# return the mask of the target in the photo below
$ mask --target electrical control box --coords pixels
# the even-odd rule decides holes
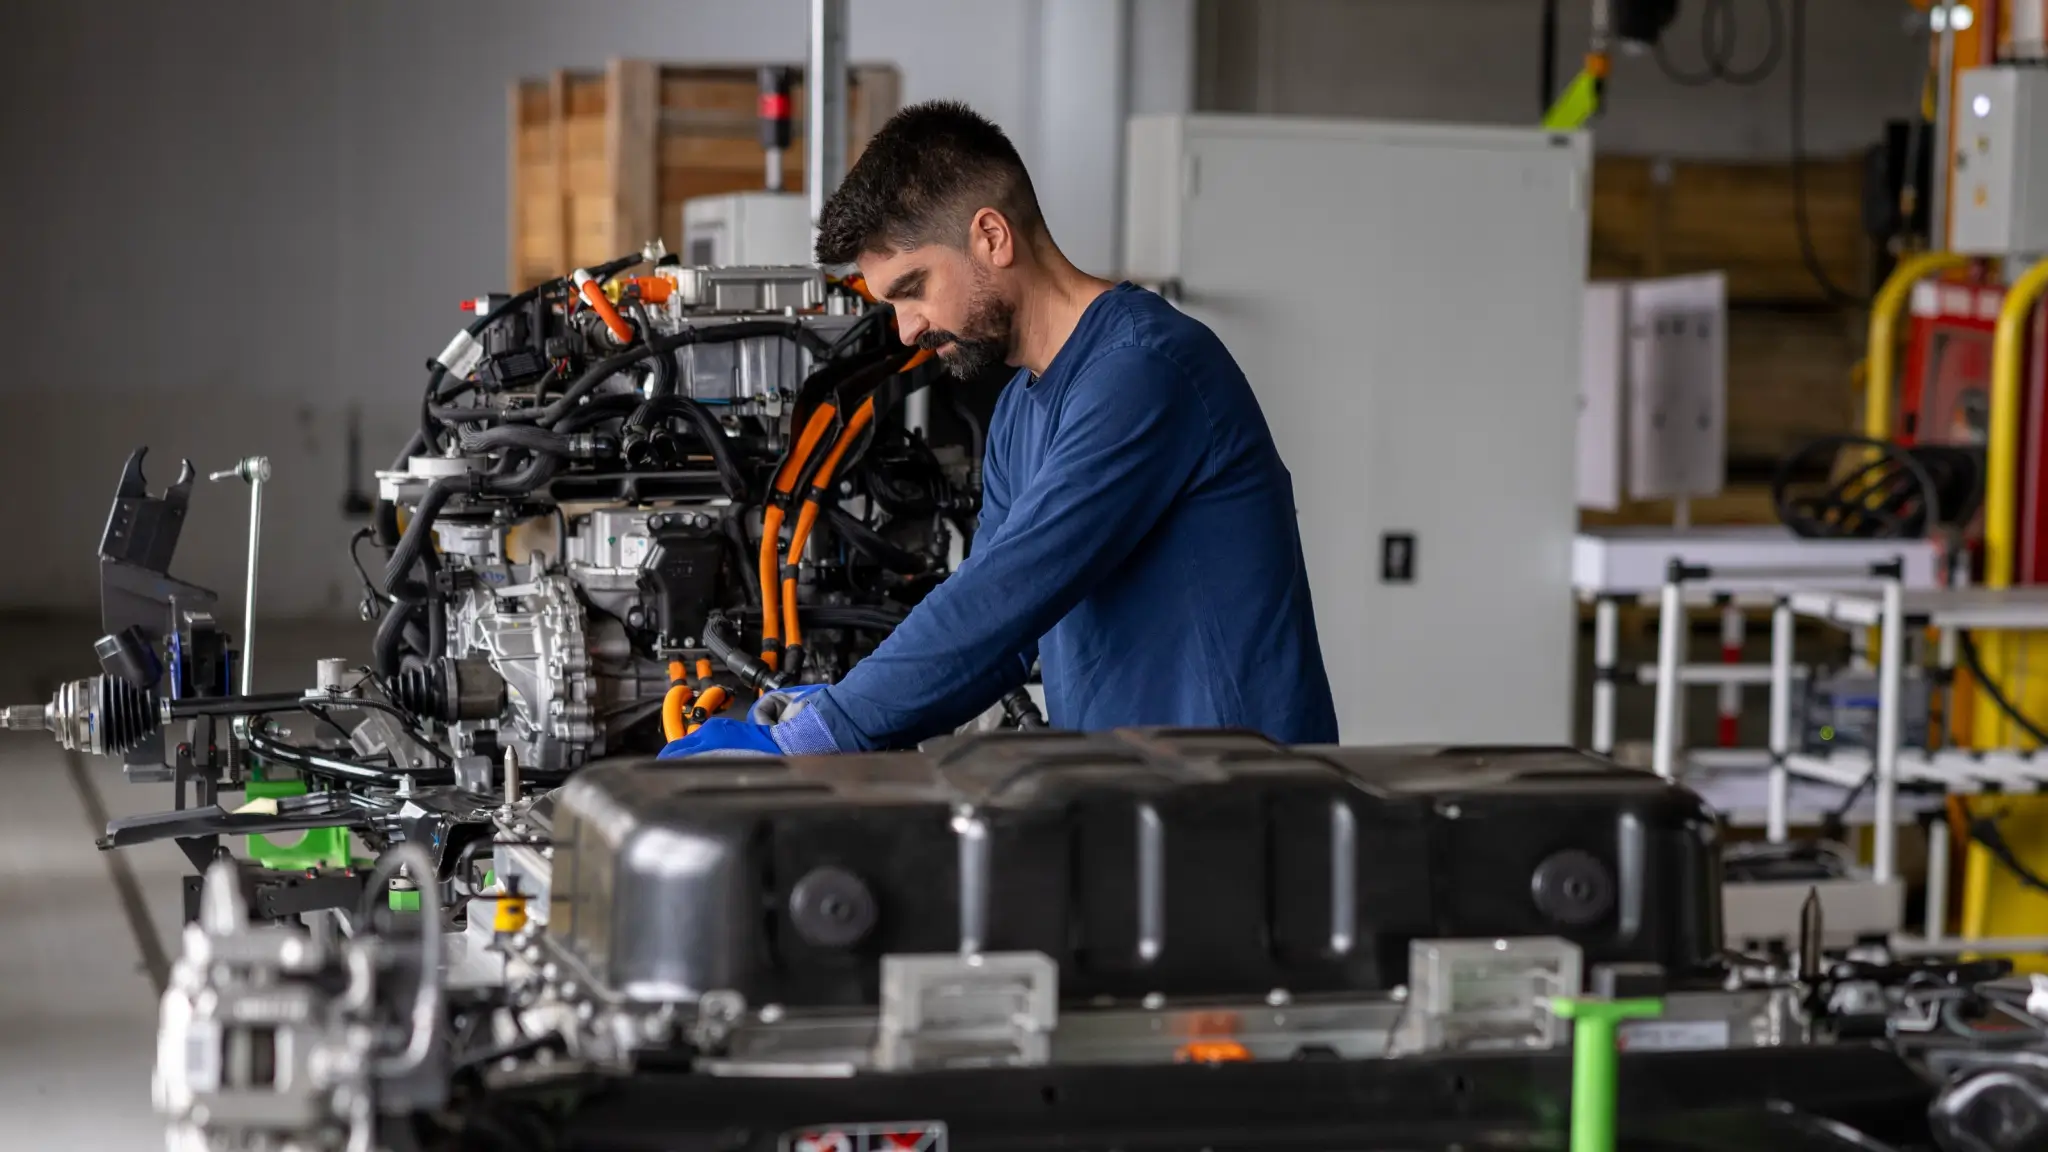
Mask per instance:
[[[1957,125],[1951,153],[1953,209],[1950,247],[1961,254],[1988,256],[2048,254],[2048,71],[2038,67],[1995,66],[1967,70],[1960,81]]]
[[[1160,286],[1173,303],[1214,330],[1249,379],[1291,478],[1319,635],[1344,743],[1570,743],[1575,620],[1570,579],[1576,516],[1574,431],[1588,247],[1589,140],[1533,129],[1194,114],[1135,117],[1128,126],[1123,275]]]
[[[1648,280],[1599,282],[1587,286],[1583,321],[1584,349],[1578,411],[1578,502],[1581,507],[1615,511],[1626,501],[1713,496],[1725,483],[1727,314],[1725,276],[1717,272]]]
[[[804,266],[813,263],[807,198],[800,193],[764,192],[736,193],[690,199],[683,204],[682,261],[693,266],[738,267]]]

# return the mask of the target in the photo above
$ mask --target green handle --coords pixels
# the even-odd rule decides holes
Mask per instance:
[[[1582,72],[1569,83],[1543,118],[1542,127],[1550,131],[1574,131],[1585,127],[1600,111],[1602,81],[1590,72]]]
[[[1663,1000],[1653,998],[1614,1000],[1556,998],[1551,1005],[1554,1015],[1574,1021],[1570,1152],[1615,1152],[1618,1103],[1618,1027],[1623,1020],[1661,1016]]]

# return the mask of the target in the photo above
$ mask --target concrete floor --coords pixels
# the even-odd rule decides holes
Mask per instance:
[[[116,816],[170,807],[169,786],[129,784],[117,765],[94,757],[69,757],[41,734],[0,733],[0,927],[0,1147],[131,1152],[164,1147],[149,1095],[158,998],[146,956],[176,958],[186,861],[170,843],[105,854],[92,847],[104,824],[94,809]],[[0,620],[0,703],[41,702],[52,682],[92,673],[96,620],[81,619]],[[351,625],[288,625],[259,630],[257,690],[297,689],[311,680],[314,659],[328,654],[358,658],[367,651],[368,631]],[[1650,690],[1630,686],[1621,692],[1618,711],[1623,739],[1646,737]],[[1693,732],[1713,732],[1713,693],[1694,692],[1689,702]],[[1759,744],[1764,736],[1762,695],[1753,693],[1743,727],[1744,740]],[[1653,638],[1634,629],[1624,636],[1624,658],[1649,659]],[[1580,659],[1576,737],[1583,742],[1588,676]],[[1712,640],[1700,637],[1695,652],[1712,651]]]
[[[171,843],[103,854],[93,844],[104,828],[94,809],[114,817],[171,807],[170,786],[129,784],[116,764],[101,758],[67,756],[47,735],[0,732],[0,1039],[0,1147],[75,1152],[142,1152],[165,1147],[150,1095],[158,996],[145,955],[176,958],[182,909],[181,880],[190,867]],[[49,682],[93,673],[95,620],[0,621],[0,702],[27,703],[46,699]],[[359,628],[291,626],[258,631],[258,690],[285,689],[309,683],[316,657],[366,652],[367,637]]]

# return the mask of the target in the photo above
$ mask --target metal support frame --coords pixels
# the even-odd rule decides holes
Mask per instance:
[[[1660,597],[1658,665],[1654,715],[1653,746],[1653,769],[1658,776],[1669,780],[1677,777],[1677,749],[1681,739],[1683,687],[1679,672],[1685,646],[1687,618],[1682,589],[1689,570],[1679,561],[1674,559]]]
[[[807,191],[814,243],[826,198],[846,173],[848,85],[847,56],[847,0],[811,0],[809,57],[805,85],[805,138]]]
[[[1611,756],[1615,745],[1615,721],[1618,666],[1618,604],[1615,597],[1603,594],[1596,598],[1594,609],[1594,637],[1591,750],[1600,755]]]
[[[1745,584],[1808,585],[1873,580],[1882,582],[1883,605],[1878,727],[1880,731],[1873,770],[1876,795],[1873,879],[1888,882],[1896,875],[1897,726],[1903,659],[1903,557],[1875,565],[1709,568],[1672,557],[1661,591],[1653,769],[1661,778],[1676,779],[1682,732],[1682,657],[1686,636],[1684,585],[1711,580],[1717,573],[1738,575]],[[1790,602],[1781,598],[1773,608],[1770,754],[1772,759],[1766,828],[1772,842],[1782,842],[1788,834],[1790,781],[1787,762],[1792,746],[1791,728],[1793,623]]]
[[[1879,694],[1873,841],[1873,878],[1879,882],[1888,882],[1896,877],[1897,805],[1897,772],[1899,749],[1899,712],[1904,650],[1903,588],[1896,573],[1883,584],[1879,669]]]
[[[1780,596],[1772,608],[1770,719],[1769,748],[1771,760],[1768,791],[1767,838],[1771,843],[1782,843],[1788,838],[1790,777],[1786,760],[1791,750],[1792,679],[1791,670],[1795,637],[1795,622],[1789,599]]]

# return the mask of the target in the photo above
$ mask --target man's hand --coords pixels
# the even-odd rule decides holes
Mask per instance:
[[[735,757],[777,756],[783,753],[772,737],[769,725],[715,718],[707,720],[694,732],[665,746],[659,754],[659,760],[703,756],[718,758]]]
[[[749,722],[720,719],[707,720],[693,733],[670,743],[658,754],[660,759],[697,757],[739,757],[825,754],[840,751],[829,732],[816,715],[808,712],[806,698],[823,689],[824,685],[803,685],[766,694],[751,710]]]

